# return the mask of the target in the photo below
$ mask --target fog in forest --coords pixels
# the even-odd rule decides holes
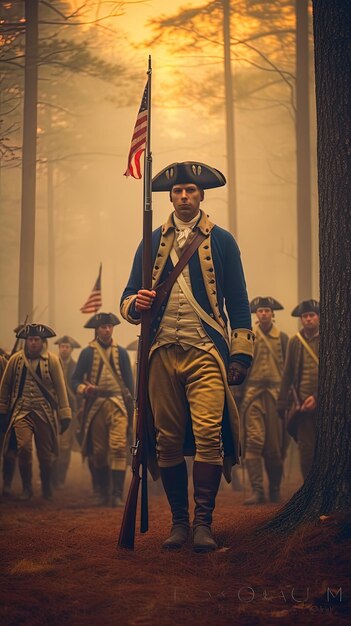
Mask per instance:
[[[133,128],[146,80],[148,54],[152,55],[153,70],[151,144],[153,156],[153,175],[174,161],[197,160],[212,165],[227,175],[224,93],[223,52],[220,46],[186,49],[186,37],[180,27],[178,38],[169,36],[169,43],[149,43],[156,32],[151,29],[150,20],[176,15],[182,7],[194,8],[212,3],[189,1],[168,3],[150,0],[146,3],[124,4],[121,16],[106,22],[119,36],[115,38],[108,28],[99,30],[92,51],[103,62],[121,65],[126,69],[120,81],[115,75],[112,80],[68,72],[60,74],[56,65],[39,67],[37,179],[34,312],[31,320],[50,324],[58,335],[70,334],[84,346],[92,339],[92,331],[82,328],[88,317],[79,311],[92,289],[102,262],[102,310],[119,313],[119,300],[128,278],[134,253],[142,234],[142,181],[124,176]],[[277,326],[290,334],[296,330],[296,321],[289,314],[297,302],[296,158],[295,152],[294,89],[266,61],[252,52],[252,63],[242,61],[246,51],[232,46],[238,222],[237,240],[241,250],[249,297],[272,295],[286,308],[276,315]],[[18,323],[18,300],[21,188],[21,161],[2,158],[0,176],[1,306],[0,347],[11,350],[14,340],[13,330]],[[312,187],[312,259],[313,297],[318,298],[318,263],[314,88],[311,61],[310,96]],[[218,225],[228,228],[227,187],[207,191],[202,207]],[[294,47],[278,46],[266,39],[259,39],[254,43],[280,67],[294,75]],[[154,228],[167,219],[172,208],[167,193],[153,193]],[[123,321],[114,333],[118,342],[125,346],[137,337],[138,328]],[[232,38],[240,38],[250,17],[243,14],[231,19]],[[18,132],[9,138],[16,146],[21,143],[23,101],[17,105]],[[48,204],[52,205],[54,238],[50,242]],[[287,7],[295,3],[282,2],[282,17],[292,24]],[[53,276],[54,298],[49,299],[49,276]],[[243,11],[258,3],[237,2]],[[6,107],[2,99],[1,119],[5,119]],[[54,106],[47,107],[48,91]],[[269,31],[267,19],[260,29]],[[206,23],[199,31],[208,34]],[[78,37],[84,41],[84,26]],[[77,36],[63,30],[62,36]],[[67,6],[81,3],[63,2]],[[171,38],[175,47],[171,52]]]

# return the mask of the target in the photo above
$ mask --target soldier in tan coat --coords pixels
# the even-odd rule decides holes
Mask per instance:
[[[294,400],[288,415],[288,431],[297,441],[303,478],[306,478],[311,468],[313,459],[316,434],[316,420],[319,360],[319,302],[312,299],[301,302],[290,314],[294,317],[300,317],[303,329],[290,339],[288,346],[288,352],[278,399],[278,411],[282,418],[284,417],[289,405],[290,393],[292,389]]]
[[[11,487],[16,465],[17,447],[13,436],[10,447],[9,445],[6,454],[2,454],[2,464],[3,486],[2,494],[5,498],[11,496]],[[1,350],[0,357],[0,383],[8,362],[8,357],[5,352]],[[4,433],[0,433],[0,451],[2,451],[3,445]]]
[[[269,497],[271,502],[280,502],[280,486],[283,469],[284,443],[283,439],[282,424],[277,413],[276,404],[280,386],[288,340],[288,336],[279,330],[274,323],[274,311],[284,309],[273,297],[257,297],[250,304],[251,312],[256,314],[258,323],[255,329],[256,337],[253,362],[245,385],[243,399],[241,403],[241,412],[244,428],[244,457],[252,489],[252,495],[243,503],[247,505],[259,504],[265,502],[262,461],[263,459],[269,482]]]
[[[44,343],[46,338],[55,336],[54,331],[42,324],[28,324],[20,330],[17,337],[25,340],[24,349],[14,354],[9,361],[1,382],[0,393],[0,427],[5,434],[4,445],[5,453],[12,433],[14,431],[17,443],[19,466],[23,487],[21,499],[26,500],[32,498],[32,441],[34,436],[39,463],[43,497],[51,500],[51,471],[53,462],[58,453],[58,434],[63,432],[70,424],[71,414],[62,369],[57,356],[46,350]]]
[[[59,358],[63,371],[69,403],[72,413],[72,420],[69,427],[59,438],[59,456],[55,463],[53,478],[53,486],[60,489],[64,486],[71,457],[71,452],[75,437],[75,430],[77,426],[76,418],[78,405],[78,400],[72,388],[72,377],[77,364],[72,355],[73,350],[81,347],[77,341],[68,335],[64,335],[55,341],[55,345],[58,345],[59,353]]]

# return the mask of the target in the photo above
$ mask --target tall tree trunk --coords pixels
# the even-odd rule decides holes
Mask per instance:
[[[55,166],[53,160],[53,156],[55,151],[52,139],[52,109],[49,102],[46,110],[45,121],[47,132],[47,208],[48,230],[48,259],[47,268],[48,290],[48,321],[49,325],[55,328],[56,300],[56,257],[55,234],[55,209],[54,205],[55,173]]]
[[[20,251],[19,286],[19,303],[18,307],[19,317],[19,322],[23,321],[27,315],[31,315],[33,308],[34,276],[35,226],[36,173],[36,147],[37,125],[37,79],[38,71],[37,60],[38,38],[38,0],[25,0],[26,35],[25,52],[25,74],[24,97],[23,132],[22,183],[21,218]]]
[[[49,324],[55,329],[56,297],[56,270],[55,265],[56,257],[55,253],[54,218],[54,175],[55,173],[54,166],[51,160],[51,154],[50,151],[47,166],[47,184],[48,234],[48,310]]]
[[[270,528],[290,528],[307,519],[316,519],[319,515],[337,511],[350,511],[351,501],[351,323],[351,221],[350,217],[351,191],[350,129],[351,125],[351,74],[350,57],[351,21],[350,0],[313,0],[314,20],[317,121],[317,141],[320,236],[320,276],[321,332],[317,430],[317,442],[312,470],[301,489],[297,492],[279,515],[269,524]]]
[[[224,49],[225,94],[226,126],[227,165],[228,191],[228,224],[230,232],[237,237],[237,204],[236,181],[235,147],[234,110],[233,85],[232,77],[231,58],[230,21],[230,0],[223,0],[223,27]]]
[[[297,253],[298,271],[298,302],[312,297],[312,249],[311,226],[311,183],[309,97],[309,45],[308,22],[308,0],[296,0],[296,153],[297,175],[297,215],[298,247]]]

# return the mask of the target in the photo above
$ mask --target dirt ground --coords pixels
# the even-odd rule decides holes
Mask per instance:
[[[22,503],[14,499],[1,501],[1,596],[0,623],[4,626],[62,626],[106,626],[197,625],[201,626],[295,624],[321,624],[328,626],[348,623],[351,615],[349,571],[349,543],[336,541],[337,527],[327,523],[305,526],[289,538],[254,531],[279,510],[279,505],[242,506],[245,495],[224,484],[218,496],[213,529],[220,548],[216,553],[201,555],[192,552],[191,543],[178,552],[163,552],[160,546],[169,529],[169,513],[164,495],[150,495],[150,531],[144,535],[136,534],[135,552],[115,549],[123,510],[93,507],[88,473],[78,454],[74,454],[66,490],[56,491],[53,503],[45,503],[40,496],[40,487],[36,472],[34,497],[29,503]],[[290,468],[282,490],[287,499],[299,484],[300,476]],[[20,490],[17,476],[15,492]]]

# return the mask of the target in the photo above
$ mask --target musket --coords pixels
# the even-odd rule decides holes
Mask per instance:
[[[147,423],[148,401],[148,367],[150,340],[151,310],[141,312],[141,330],[138,349],[136,399],[135,407],[136,425],[136,433],[135,444],[131,447],[132,459],[132,478],[126,502],[118,540],[118,547],[134,550],[135,532],[139,488],[141,482],[141,500],[140,533],[148,531],[147,461]],[[147,108],[148,112],[147,133],[144,167],[143,214],[142,283],[144,289],[152,290],[152,156],[150,146],[151,112],[151,57],[149,55],[147,91],[148,96]]]
[[[21,340],[20,338],[16,338],[14,345],[11,352],[11,356],[17,352],[18,351],[18,347],[19,343]],[[23,324],[23,327],[26,326],[29,316],[27,313],[25,320]]]

